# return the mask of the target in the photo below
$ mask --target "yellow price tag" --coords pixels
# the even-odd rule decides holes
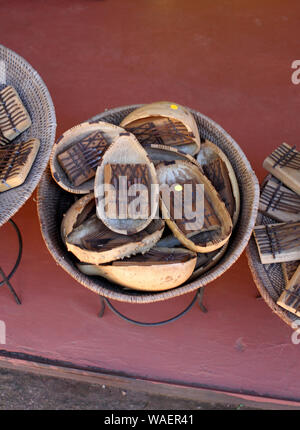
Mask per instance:
[[[175,187],[175,191],[182,191],[183,187],[179,184],[178,184],[176,185],[175,185],[174,189]]]

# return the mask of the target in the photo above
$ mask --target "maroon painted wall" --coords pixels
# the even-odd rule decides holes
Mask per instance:
[[[247,155],[260,180],[264,175],[262,161],[271,150],[282,142],[299,145],[300,126],[299,119],[300,87],[291,83],[291,64],[299,55],[299,29],[300,5],[297,0],[224,1],[138,0],[55,0],[44,2],[11,0],[0,4],[1,22],[0,30],[1,42],[26,58],[45,80],[55,103],[59,134],[74,125],[108,108],[130,104],[169,100],[191,107],[211,117],[230,133]],[[99,300],[96,295],[73,281],[54,261],[47,251],[40,234],[34,197],[15,216],[24,236],[24,258],[12,282],[24,302],[20,307],[15,304],[7,289],[0,289],[0,319],[7,323],[7,343],[0,348],[69,361],[79,365],[89,365],[146,377],[300,399],[299,345],[291,344],[291,329],[275,316],[263,301],[256,299],[257,292],[244,256],[222,277],[207,287],[205,299],[209,312],[205,315],[195,307],[187,316],[171,325],[157,328],[143,328],[131,326],[108,311],[102,320],[98,319]],[[167,318],[180,310],[192,299],[189,295],[166,302],[150,305],[115,304],[132,317],[150,321]],[[6,225],[0,229],[0,261],[5,270],[9,269],[16,253],[16,241],[11,227]]]

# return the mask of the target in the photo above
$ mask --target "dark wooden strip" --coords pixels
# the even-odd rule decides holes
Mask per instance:
[[[228,171],[224,162],[220,158],[215,160],[208,164],[202,166],[205,174],[208,178],[219,194],[227,209],[231,217],[232,217],[235,211],[235,200],[233,195],[232,186],[229,176]]]

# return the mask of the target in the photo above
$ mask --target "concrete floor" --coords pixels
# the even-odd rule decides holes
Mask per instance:
[[[197,410],[224,409],[228,410],[245,409],[251,409],[241,404],[237,406],[222,404],[205,403],[163,396],[154,395],[111,387],[103,385],[86,383],[16,371],[0,368],[0,410]]]

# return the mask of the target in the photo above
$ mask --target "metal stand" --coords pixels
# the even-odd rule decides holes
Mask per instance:
[[[207,308],[203,304],[204,287],[203,287],[199,289],[198,288],[197,292],[189,305],[181,312],[175,316],[169,319],[163,321],[155,322],[142,322],[131,319],[127,317],[115,308],[107,298],[100,296],[101,304],[101,309],[98,316],[101,318],[103,317],[105,309],[106,304],[110,310],[118,316],[128,322],[140,326],[146,326],[150,327],[155,326],[161,326],[179,319],[189,311],[197,301],[201,311],[205,313],[208,312]]]
[[[4,272],[0,266],[0,274],[2,278],[2,281],[0,281],[0,287],[6,284],[13,295],[15,300],[17,304],[21,305],[21,301],[18,296],[11,284],[10,279],[16,271],[21,259],[23,246],[21,234],[19,229],[15,223],[11,220],[8,221],[12,224],[12,225],[16,231],[18,239],[19,249],[18,255],[14,266],[10,273],[7,276]]]

